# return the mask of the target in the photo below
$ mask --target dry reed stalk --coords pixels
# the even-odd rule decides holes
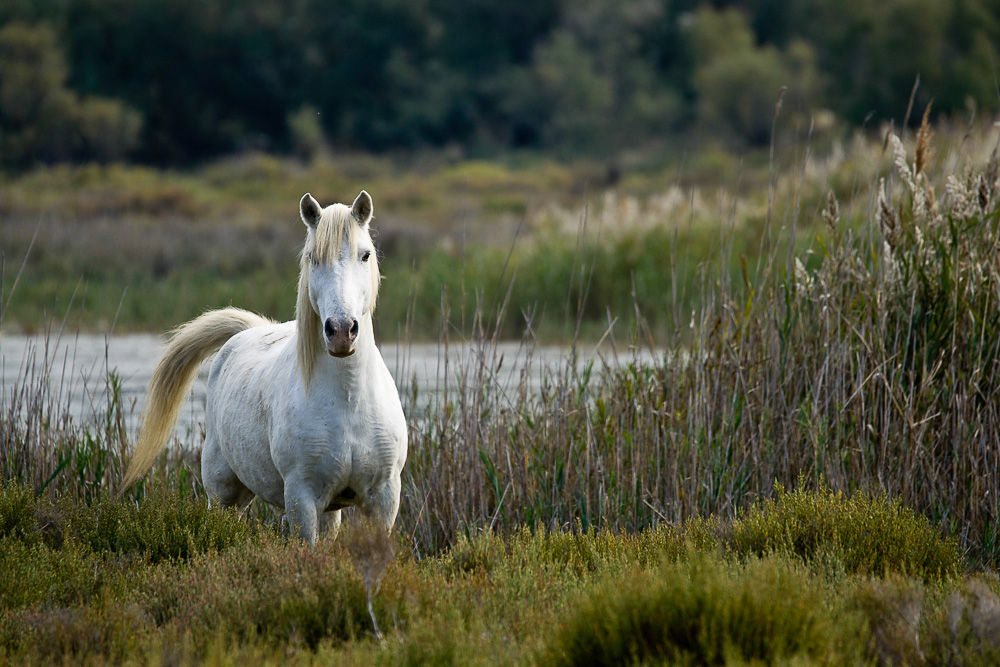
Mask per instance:
[[[923,116],[921,124],[916,136],[915,161],[914,177],[918,176],[922,174],[930,159],[932,154],[930,143],[932,131],[929,121],[929,115],[931,110],[932,102],[926,106]]]

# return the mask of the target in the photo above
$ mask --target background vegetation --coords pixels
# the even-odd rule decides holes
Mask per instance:
[[[378,318],[381,338],[437,338],[442,304],[463,335],[479,309],[503,327],[503,337],[519,337],[527,321],[542,339],[600,338],[611,321],[626,322],[639,311],[654,336],[686,325],[699,294],[699,271],[725,242],[734,250],[720,261],[736,272],[742,255],[755,265],[773,226],[812,225],[832,189],[852,226],[858,224],[873,182],[888,166],[883,142],[889,127],[914,128],[926,107],[941,129],[948,158],[975,149],[966,138],[982,133],[998,103],[992,67],[1000,37],[1000,9],[993,0],[893,0],[879,5],[803,0],[794,3],[616,2],[351,2],[333,11],[313,0],[243,4],[211,1],[15,2],[0,7],[0,249],[7,286],[18,280],[16,298],[3,300],[5,326],[33,330],[55,315],[91,329],[166,329],[208,308],[236,304],[282,319],[290,318],[296,254],[302,241],[293,203],[308,190],[325,203],[350,199],[363,187],[374,194],[386,290]],[[811,241],[811,229],[786,239],[800,246]],[[495,317],[503,301],[512,305],[506,318]]]
[[[767,145],[776,93],[785,85],[784,112],[806,126],[818,110],[827,109],[821,124],[842,121],[853,126],[903,119],[916,78],[922,80],[912,108],[923,109],[932,97],[941,115],[997,109],[994,75],[1000,41],[1000,7],[995,0],[890,0],[877,4],[827,0],[704,2],[695,0],[563,1],[433,0],[417,3],[389,0],[340,2],[334,10],[319,0],[264,0],[248,5],[217,0],[9,1],[0,10],[0,130],[3,164],[14,169],[66,159],[109,161],[127,157],[162,165],[189,164],[247,149],[310,155],[326,146],[357,151],[446,146],[458,154],[491,155],[514,147],[615,159],[622,150],[679,140],[695,131],[723,138],[732,145]]]

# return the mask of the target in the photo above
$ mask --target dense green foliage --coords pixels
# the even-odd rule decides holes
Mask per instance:
[[[572,610],[564,630],[555,637],[551,663],[560,665],[683,664],[703,665],[753,663],[783,663],[795,657],[810,664],[848,664],[861,658],[858,644],[836,647],[831,643],[844,635],[832,632],[830,613],[824,609],[821,588],[803,571],[780,561],[753,563],[743,568],[727,568],[724,563],[707,558],[694,558],[691,563],[673,564],[658,569],[630,573],[619,577],[611,577]],[[859,619],[850,616],[840,622],[860,626]]]
[[[141,124],[140,115],[117,100],[91,96],[81,98],[67,86],[68,69],[56,32],[47,26],[31,28],[19,23],[9,23],[0,27],[0,153],[4,164],[16,167],[27,166],[36,161],[51,162],[70,160],[121,160],[137,145]]]
[[[337,147],[368,150],[448,145],[480,153],[514,146],[605,156],[698,129],[739,142],[767,143],[779,89],[786,87],[782,113],[807,125],[810,115],[823,108],[851,124],[904,118],[915,79],[921,78],[914,109],[922,109],[931,98],[944,114],[997,106],[992,65],[1000,42],[1000,7],[995,0],[894,0],[881,2],[818,0],[717,2],[646,0],[427,1],[353,0],[332,6],[318,0],[233,2],[181,0],[47,1],[11,0],[0,9],[0,133],[7,167],[68,158],[111,160],[125,155],[158,163],[189,162],[248,148],[315,153],[327,140]]]

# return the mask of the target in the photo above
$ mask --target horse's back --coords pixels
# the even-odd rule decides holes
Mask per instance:
[[[229,339],[216,355],[209,372],[209,390],[223,374],[239,368],[251,368],[274,362],[275,357],[285,350],[295,331],[295,322],[272,323],[247,329]]]

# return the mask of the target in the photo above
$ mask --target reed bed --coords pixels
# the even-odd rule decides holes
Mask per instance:
[[[87,380],[72,376],[70,353],[65,347],[60,356],[58,341],[61,334],[50,330],[40,338],[42,346],[30,348],[22,360],[3,359],[3,363],[20,363],[17,383],[0,387],[0,473],[5,481],[16,480],[36,490],[37,494],[64,495],[86,502],[94,501],[103,493],[116,488],[124,470],[123,461],[128,451],[126,432],[126,409],[121,398],[120,381],[114,371],[102,373],[101,386],[85,385],[81,390],[90,397],[89,414],[73,416],[70,406],[70,394]]]
[[[1000,256],[998,252],[998,157],[933,183],[927,172],[930,131],[926,123],[909,156],[898,137],[886,137],[894,168],[874,184],[870,210],[860,223],[842,219],[834,193],[816,215],[823,221],[814,250],[799,256],[794,243],[776,243],[752,269],[742,260],[742,275],[706,275],[688,327],[669,334],[656,364],[622,363],[622,358],[581,368],[571,359],[535,394],[523,383],[504,387],[494,379],[502,361],[489,327],[479,326],[472,363],[462,370],[460,386],[413,421],[400,525],[421,552],[437,552],[461,535],[487,529],[505,532],[519,525],[541,525],[551,530],[597,527],[626,532],[711,514],[733,517],[750,502],[769,497],[777,485],[888,495],[928,516],[979,560],[994,566],[999,559],[997,498],[1000,491],[1000,402],[997,355],[1000,344]],[[636,310],[632,345],[645,344],[642,313]],[[532,345],[530,320],[523,347],[530,357]],[[493,312],[495,322],[506,314],[502,303]]]

